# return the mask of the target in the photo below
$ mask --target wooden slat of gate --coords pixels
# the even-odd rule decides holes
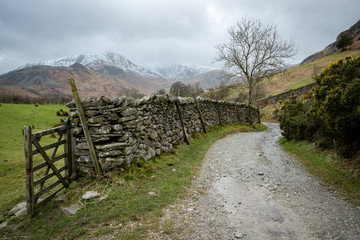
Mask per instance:
[[[46,130],[40,131],[33,134],[32,136],[37,139],[41,138],[43,136],[58,132],[62,131],[63,127],[61,126],[59,127],[51,128]],[[64,130],[66,130],[65,128]]]
[[[51,149],[55,147],[57,147],[61,145],[66,143],[66,140],[62,140],[58,142],[57,142],[47,145],[46,145],[41,148],[45,151]],[[40,152],[38,151],[40,150],[36,149],[32,151],[32,155],[38,154]]]
[[[39,151],[42,156],[45,160],[56,175],[66,188],[68,187],[68,183],[65,180],[61,175],[55,166],[47,155],[45,151],[43,150],[41,146],[36,139],[32,139],[34,140],[32,141],[35,146]]]
[[[44,162],[34,167],[33,168],[33,172],[40,170],[40,169],[45,167],[48,166],[47,162]],[[62,154],[57,156],[52,159],[53,164],[54,163],[60,160],[65,158],[65,153]]]
[[[53,173],[55,172],[48,174],[45,176],[44,176],[37,180],[33,182],[34,187],[40,184],[48,179],[49,179],[57,174]],[[57,170],[58,172],[59,173],[60,173],[67,169],[67,166],[63,166],[63,167]]]
[[[39,199],[40,196],[46,193],[52,189],[62,183],[59,181],[57,181],[53,183],[40,191],[40,190],[35,194],[35,198],[38,199]]]
[[[58,149],[58,145],[59,146],[58,144],[53,150],[52,154],[50,158],[51,162],[54,163],[54,160],[53,160],[55,156]],[[45,176],[49,173],[50,167],[50,166],[49,164],[44,172],[43,176]],[[44,181],[40,183],[39,190],[37,191],[41,192],[43,188],[45,182]],[[59,134],[57,141],[58,142],[60,142],[62,138],[63,134],[59,132],[58,134]],[[35,194],[35,202],[37,202],[38,198]]]
[[[47,202],[59,192],[64,189],[66,188],[64,186],[60,188],[47,197],[40,202],[38,203],[37,204],[38,207],[40,204],[43,204]]]

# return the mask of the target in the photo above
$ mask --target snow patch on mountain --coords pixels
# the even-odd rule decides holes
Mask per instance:
[[[95,71],[101,72],[104,71],[104,68],[113,68],[121,70],[125,72],[134,72],[140,75],[144,76],[148,76],[152,77],[159,78],[159,75],[145,68],[139,66],[122,56],[118,54],[111,52],[106,51],[101,53],[95,54],[83,54],[62,58],[40,62],[30,63],[20,67],[17,69],[39,65],[60,66],[66,66],[68,67],[76,63],[81,64]]]
[[[173,65],[166,67],[160,67],[155,69],[154,72],[155,72],[165,78],[175,79],[180,80],[187,80],[195,77],[201,74],[212,71],[217,70],[219,70],[216,68],[204,66],[192,65],[181,65],[175,64],[177,65]]]

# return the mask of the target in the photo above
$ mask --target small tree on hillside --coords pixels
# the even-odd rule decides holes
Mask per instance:
[[[342,51],[344,51],[346,47],[353,44],[353,40],[350,36],[346,35],[345,35],[337,42],[336,46],[338,49],[342,49]]]
[[[278,33],[275,26],[273,25],[268,26],[264,25],[258,20],[244,18],[228,29],[230,39],[228,43],[219,44],[214,47],[218,50],[216,61],[224,62],[224,71],[228,78],[235,78],[247,85],[248,91],[248,100],[250,103],[254,103],[257,90],[262,79],[268,74],[273,71],[281,69],[285,67],[285,60],[295,55],[296,51],[293,43],[291,42],[284,41]]]

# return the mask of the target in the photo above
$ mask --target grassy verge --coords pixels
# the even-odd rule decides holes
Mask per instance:
[[[196,134],[190,145],[181,145],[176,147],[172,153],[163,154],[147,162],[141,162],[131,166],[123,173],[114,173],[103,179],[95,180],[84,177],[73,183],[64,193],[66,200],[60,203],[52,201],[33,219],[12,219],[6,228],[0,230],[0,235],[7,238],[52,239],[56,238],[63,239],[74,239],[78,238],[87,239],[99,238],[106,239],[113,237],[117,239],[147,239],[147,234],[158,223],[162,213],[161,209],[174,202],[178,198],[184,196],[200,166],[207,150],[215,141],[231,133],[238,132],[264,130],[266,126],[259,124],[253,126],[242,124],[227,125],[207,128],[208,134]],[[83,207],[73,216],[67,216],[61,213],[60,206],[67,206],[77,203]],[[108,196],[99,203],[99,198],[91,200],[81,200],[82,194],[90,190],[96,190],[103,196]]]
[[[360,171],[359,167],[348,165],[346,159],[342,159],[332,152],[330,151],[322,151],[314,146],[311,142],[291,140],[282,139],[281,144],[286,151],[296,155],[297,158],[301,163],[310,173],[319,177],[331,186],[335,188],[342,193],[345,198],[356,205],[360,205]]]
[[[279,121],[279,115],[281,107],[281,104],[277,103],[273,103],[275,104],[269,104],[265,106],[260,108],[260,114],[262,123],[263,122],[274,122],[278,123]]]
[[[60,117],[55,114],[61,109],[66,110],[66,107],[61,105],[40,105],[36,107],[32,104],[1,104],[0,109],[0,185],[0,218],[7,210],[25,197],[25,175],[24,152],[24,139],[22,134],[22,130],[25,125],[30,125],[32,128],[32,132],[35,132],[53,127],[56,124],[60,123],[60,119],[66,117]],[[55,141],[49,135],[41,140],[41,144]]]

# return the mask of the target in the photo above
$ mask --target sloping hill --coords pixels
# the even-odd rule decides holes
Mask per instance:
[[[68,78],[74,78],[79,89],[80,96],[100,96],[105,95],[111,97],[119,96],[125,89],[133,87],[132,85],[123,80],[109,75],[101,74],[85,67],[78,63],[68,67],[35,66],[23,68],[0,76],[0,94],[2,98],[16,96],[22,98],[35,98],[39,99],[44,98],[50,99],[67,97],[72,96],[72,92],[68,83]]]
[[[262,88],[262,97],[266,97],[278,94],[307,85],[314,82],[313,77],[316,74],[320,73],[324,67],[325,67],[331,62],[344,57],[348,55],[353,56],[360,56],[360,50],[352,50],[350,51],[340,52],[329,55],[299,66],[289,68],[282,72],[276,74],[269,79],[265,79]],[[212,90],[201,94],[202,97],[206,97],[226,100],[229,101],[236,101],[242,91],[246,90],[244,84],[233,84],[235,85],[225,86],[221,88]]]
[[[314,75],[319,73],[331,62],[335,61],[340,58],[343,58],[348,55],[353,56],[360,56],[360,50],[352,50],[350,51],[340,52],[329,55],[315,60],[309,63],[287,69],[282,73],[276,75],[271,78],[265,82],[265,96],[274,95],[293,89],[307,85],[314,82],[313,77]]]

